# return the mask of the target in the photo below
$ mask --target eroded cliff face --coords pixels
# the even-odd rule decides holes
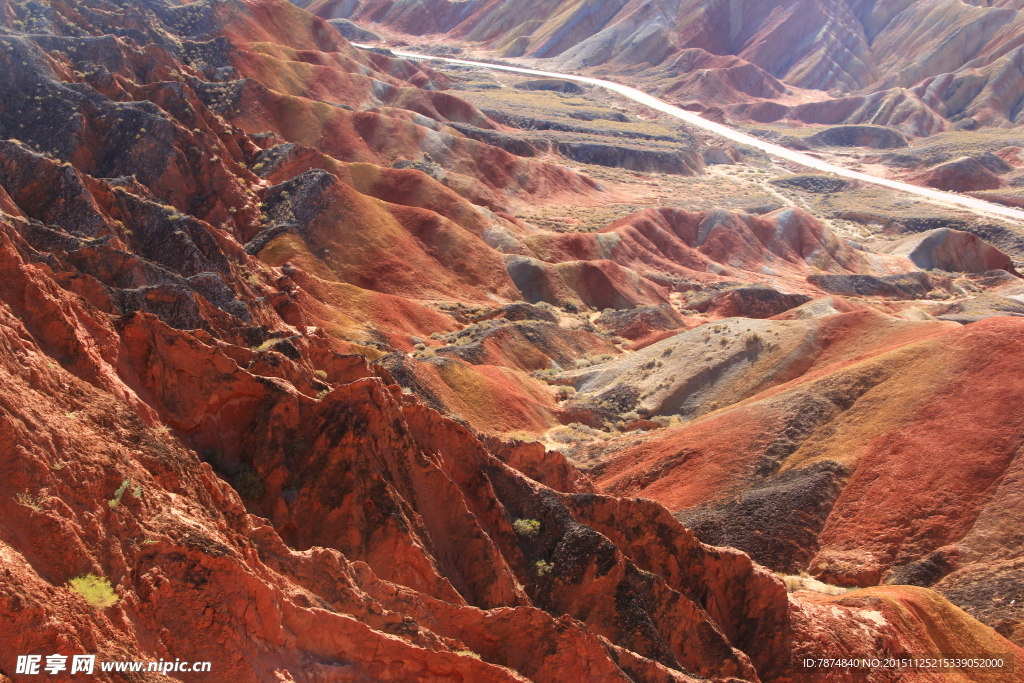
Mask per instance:
[[[506,422],[534,420],[539,429],[557,421],[553,390],[526,381],[535,359],[606,350],[607,340],[585,329],[562,332],[532,306],[506,305],[500,336],[481,321],[481,350],[419,374],[424,396],[407,393],[396,381],[418,339],[462,330],[467,309],[427,305],[433,296],[509,302],[522,294],[514,272],[483,237],[490,231],[525,232],[500,209],[515,198],[592,197],[597,184],[556,164],[525,160],[458,135],[445,121],[492,125],[469,104],[434,89],[444,78],[415,64],[357,53],[327,24],[285,3],[264,0],[171,6],[154,2],[122,9],[94,2],[2,8],[2,21],[35,31],[3,34],[0,166],[0,467],[0,677],[19,682],[14,660],[21,654],[97,654],[101,660],[209,660],[216,681],[847,681],[845,671],[807,671],[800,657],[944,652],[951,644],[970,652],[1020,651],[925,588],[878,588],[856,599],[789,595],[782,579],[737,550],[704,545],[657,501],[602,494],[560,454],[477,431],[508,432]],[[538,235],[529,248],[554,254],[546,264],[577,297],[657,296],[668,287],[622,274],[652,261],[680,276],[729,252],[726,225],[746,244],[737,273],[777,258],[796,279],[814,262],[838,273],[912,269],[902,256],[865,262],[807,216],[778,215],[764,219],[668,212],[641,216],[611,230],[619,246]],[[87,574],[108,582],[114,595],[89,600],[68,582]],[[417,280],[387,267],[387,244],[399,244]],[[429,150],[421,171],[385,168]],[[441,413],[457,400],[473,412],[461,422]],[[608,277],[573,275],[589,267]]]
[[[846,680],[839,674],[805,674],[793,659],[802,653],[933,652],[942,646],[926,623],[935,609],[950,609],[930,593],[886,588],[865,602],[836,603],[829,609],[789,596],[781,580],[737,551],[703,546],[658,503],[597,495],[572,482],[532,471],[533,480],[496,457],[465,428],[435,413],[347,356],[331,356],[319,364],[331,374],[332,391],[319,399],[306,396],[290,381],[244,369],[229,357],[241,348],[169,327],[150,314],[134,313],[111,333],[110,355],[72,343],[56,359],[40,346],[58,326],[84,338],[103,315],[54,282],[46,265],[25,260],[11,239],[5,242],[6,281],[20,284],[22,297],[5,297],[2,313],[3,433],[5,446],[4,537],[4,655],[53,651],[98,653],[104,658],[209,660],[217,677],[229,680],[578,680],[685,681],[690,675],[729,680]],[[145,397],[154,427],[98,380],[81,378],[88,361],[125,376],[133,395]],[[114,607],[96,608],[66,587],[67,580],[87,573],[109,578],[120,600]],[[958,641],[985,648],[1012,646],[961,613],[941,633]],[[250,463],[264,486],[255,492],[238,469],[234,478],[255,514],[197,453],[206,451],[227,478],[235,461]],[[926,621],[897,620],[896,605],[907,605]],[[538,520],[536,531],[517,531],[516,520]]]

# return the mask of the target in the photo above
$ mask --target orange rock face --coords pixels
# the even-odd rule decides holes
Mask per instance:
[[[743,551],[705,544],[673,514],[685,502],[720,502],[726,470],[825,473],[828,514],[800,521],[812,530],[810,565],[818,575],[869,584],[864,577],[882,572],[982,576],[994,586],[1016,571],[1015,558],[997,554],[1016,527],[1019,429],[972,404],[1018,405],[1020,325],[1008,318],[961,328],[954,322],[907,322],[866,304],[797,304],[822,289],[806,279],[819,270],[839,277],[898,275],[915,269],[902,257],[864,254],[797,210],[757,217],[723,212],[644,211],[590,236],[540,232],[495,212],[510,201],[540,201],[554,195],[593,199],[597,184],[550,161],[525,160],[460,135],[445,123],[489,120],[460,98],[436,90],[446,79],[424,66],[356,51],[326,22],[278,0],[146,5],[144,12],[94,1],[47,3],[43,13],[3,1],[0,16],[0,681],[28,678],[16,671],[18,655],[95,654],[100,661],[209,661],[213,680],[268,681],[855,681],[846,670],[808,671],[801,658],[997,651],[1024,664],[1024,651],[924,587],[882,588],[831,598],[787,591],[786,583]],[[743,404],[684,426],[657,432],[590,478],[559,453],[508,434],[541,433],[571,414],[557,390],[529,374],[579,357],[620,355],[603,324],[654,352],[652,334],[688,327],[689,316],[665,314],[618,321],[591,308],[658,307],[721,282],[723,275],[760,284],[763,277],[806,293],[778,316],[755,323],[787,331],[815,353],[781,366],[775,383],[748,382],[733,393]],[[899,414],[931,428],[932,441],[876,417],[859,420],[874,401],[902,405]],[[734,448],[707,474],[697,447]],[[561,299],[533,307],[520,301],[531,287]],[[715,315],[753,303],[732,288]],[[982,680],[973,671],[929,675],[920,680]],[[1014,615],[996,609],[1001,631],[1016,637]],[[191,680],[143,670],[136,680]],[[99,669],[92,680],[123,681],[124,674]],[[692,444],[664,459],[666,450],[704,430]],[[919,525],[904,525],[907,507],[923,511]],[[917,454],[928,450],[929,472],[913,468]],[[846,312],[818,320],[813,305]],[[841,521],[873,532],[869,544]],[[765,433],[783,445],[762,449]]]

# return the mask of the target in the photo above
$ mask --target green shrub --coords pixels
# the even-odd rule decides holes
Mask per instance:
[[[317,370],[315,371],[314,372],[314,376],[319,379],[322,380],[326,380],[328,376],[326,371],[322,370]]]
[[[534,563],[534,566],[538,577],[542,577],[548,575],[553,569],[554,565],[544,560],[539,560]]]
[[[109,579],[92,574],[87,574],[71,579],[68,583],[69,589],[79,594],[92,606],[103,608],[109,607],[118,603],[120,598],[115,593]]]
[[[534,519],[516,519],[513,524],[513,530],[520,536],[528,538],[533,538],[537,536],[541,529],[541,521]]]
[[[130,479],[124,479],[121,484],[115,492],[114,497],[108,501],[108,506],[112,509],[119,505],[125,492],[126,492],[131,483]]]

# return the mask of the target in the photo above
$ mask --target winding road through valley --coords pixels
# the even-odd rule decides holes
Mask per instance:
[[[994,216],[1024,222],[1024,211],[963,195],[922,187],[874,176],[828,163],[816,158],[763,140],[721,124],[707,120],[692,112],[677,107],[632,87],[596,78],[467,60],[418,54],[397,50],[390,50],[394,55],[405,58],[421,60],[439,60],[449,63],[572,81],[601,87],[619,94],[645,106],[677,118],[693,126],[709,131],[727,139],[762,150],[768,154],[820,171],[913,194],[940,205],[965,209],[987,217]],[[372,49],[376,46],[354,43],[357,48]]]

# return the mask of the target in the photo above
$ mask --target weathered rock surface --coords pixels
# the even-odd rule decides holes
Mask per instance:
[[[808,277],[808,281],[825,292],[847,296],[870,296],[897,299],[925,299],[930,291],[936,289],[937,284],[928,273],[913,272],[904,274],[884,276],[858,275],[813,275]]]
[[[908,177],[909,182],[937,189],[958,192],[978,191],[996,189],[1001,186],[1001,179],[977,159],[970,157],[962,157],[935,166],[912,176]]]
[[[57,648],[71,653],[101,649],[105,657],[200,657],[236,680],[263,680],[274,675],[312,681],[330,666],[373,680],[576,680],[575,668],[628,672],[629,680],[693,680],[679,669],[706,677],[755,680],[755,666],[767,680],[788,674],[785,630],[861,628],[860,607],[842,608],[826,617],[807,616],[808,606],[787,596],[781,582],[735,551],[703,547],[660,506],[593,495],[562,468],[533,474],[560,486],[560,494],[504,465],[520,456],[500,445],[496,459],[468,431],[408,398],[358,364],[325,363],[333,390],[320,400],[305,396],[284,378],[268,381],[236,364],[244,350],[201,334],[176,331],[141,313],[118,325],[126,350],[116,370],[130,374],[140,396],[184,441],[145,426],[129,408],[108,393],[62,369],[50,370],[33,333],[12,315],[15,310],[32,326],[43,322],[38,310],[4,299],[4,386],[20,388],[18,404],[5,399],[3,424],[11,443],[37,444],[21,455],[4,500],[10,614],[24,614],[24,595],[51,595],[33,604],[32,618],[79,626],[42,633],[6,619],[4,640],[27,652]],[[247,513],[237,495],[181,443],[195,444],[226,476],[241,459],[263,482],[259,493],[244,485],[251,508],[267,515],[274,527]],[[110,577],[121,601],[100,612],[60,585],[82,571]],[[45,268],[25,263],[17,274],[31,290],[42,287],[69,303],[75,296],[49,284]],[[938,647],[888,624],[875,630],[887,642],[931,650]],[[511,522],[526,517],[541,522],[537,536],[516,535]],[[63,544],[31,545],[43,531],[63,537]],[[170,384],[166,378],[187,367],[195,382]],[[99,498],[107,524],[97,527],[89,512]],[[109,473],[100,480],[84,479],[89,466]],[[30,416],[35,428],[31,442],[21,435]],[[68,566],[62,547],[74,547],[76,564]],[[539,659],[534,652],[541,641],[548,645]]]
[[[952,320],[963,324],[967,324],[992,317],[1003,316],[1024,317],[1024,302],[1019,298],[1020,293],[1015,297],[1006,297],[995,294],[988,293],[967,300],[954,303],[936,310],[937,317],[946,320]]]
[[[616,353],[617,349],[607,341],[585,330],[565,328],[555,322],[533,321],[499,324],[486,322],[440,338],[443,345],[436,349],[436,353],[456,357],[475,365],[493,365],[530,371],[547,369],[573,367],[575,359],[591,354]]]
[[[371,31],[362,28],[347,19],[329,19],[328,23],[336,29],[342,36],[351,41],[361,43],[380,41],[381,37]]]
[[[810,272],[898,274],[915,268],[906,258],[866,252],[855,248],[805,211],[788,207],[759,216],[718,210],[695,212],[664,208],[648,209],[620,220],[595,234],[530,234],[522,240],[534,257],[509,256],[505,259],[510,275],[527,300],[561,304],[568,298],[596,309],[665,304],[678,283],[721,282],[727,278],[784,288],[794,294],[821,293],[817,286],[809,288],[807,277]],[[732,309],[723,303],[724,317],[748,305],[738,299]],[[806,300],[802,298],[774,310],[771,316]]]
[[[778,186],[802,190],[815,193],[825,194],[842,191],[850,188],[851,182],[845,179],[833,176],[812,174],[785,176],[771,180],[771,184]]]
[[[662,304],[655,306],[645,306],[623,311],[605,311],[594,323],[616,335],[634,341],[632,348],[637,349],[641,348],[673,334],[680,329],[688,327],[686,319],[669,304]]]
[[[880,126],[857,125],[831,127],[814,134],[808,138],[808,142],[814,145],[834,147],[866,147],[880,149],[888,149],[906,147],[908,143],[905,137],[892,129]]]
[[[626,169],[640,172],[673,174],[686,176],[697,175],[703,171],[703,159],[691,150],[675,151],[660,151],[622,145],[612,145],[601,143],[573,142],[563,142],[557,145],[558,151],[567,158],[578,162]]]
[[[515,86],[517,89],[550,91],[573,94],[578,94],[584,91],[583,87],[575,82],[558,79],[538,79],[519,82]]]
[[[752,286],[728,288],[722,290],[702,292],[698,294],[688,294],[685,308],[712,314],[721,318],[742,317],[758,319],[774,317],[810,301],[812,297],[802,294],[790,294],[767,287]]]
[[[593,308],[667,304],[690,286],[719,282],[724,271],[805,285],[808,273],[903,273],[909,260],[855,250],[806,214],[651,211],[587,236],[545,234],[497,212],[511,198],[590,197],[596,184],[555,164],[526,160],[454,133],[446,122],[492,127],[484,113],[438,88],[445,79],[424,66],[355,50],[328,24],[278,0],[122,6],[88,1],[0,6],[3,101],[0,121],[0,541],[0,676],[13,680],[11,654],[98,654],[102,660],[210,660],[217,681],[737,681],[846,680],[844,672],[805,673],[801,656],[937,654],[947,647],[1021,655],[1017,647],[926,588],[884,588],[836,599],[788,594],[782,580],[736,549],[707,546],[657,501],[607,496],[556,452],[493,436],[515,430],[542,431],[565,416],[554,391],[513,366],[615,348],[582,318],[516,303],[531,286]],[[977,468],[938,468],[938,490],[951,491],[951,526],[908,529],[904,542],[872,532],[874,565],[851,565],[852,531],[827,523],[817,536],[824,575],[904,567],[972,532],[1004,549],[1014,540],[989,533],[1014,515],[1016,488],[1008,477],[985,502],[962,492],[961,480],[992,482],[1014,462],[1012,424],[966,410],[966,394],[989,407],[1017,401],[1017,382],[968,386],[963,376],[1013,378],[1020,336],[1013,320],[909,323],[868,311],[861,326],[842,316],[750,323],[796,331],[786,343],[817,343],[807,328],[835,338],[806,373],[790,362],[792,377],[811,381],[839,362],[860,373],[863,358],[920,337],[947,374],[917,370],[901,355],[887,377],[915,377],[956,399],[937,407],[913,400],[903,383],[885,400],[936,421],[942,463],[953,461],[964,441],[946,433],[969,416]],[[870,464],[904,433],[874,443],[864,426],[865,452],[845,453],[846,491],[864,491],[847,508],[873,530],[905,532]],[[461,300],[479,309],[480,352],[501,366],[411,355],[468,326]],[[68,582],[92,574],[108,591],[88,599]],[[978,614],[1012,636],[1017,624],[999,609]],[[516,259],[552,279],[516,279]],[[994,551],[982,550],[959,566],[982,570]],[[908,497],[934,519],[921,484]],[[901,469],[888,480],[922,482]],[[142,672],[137,680],[185,679]],[[95,681],[124,678],[101,670]]]
[[[823,358],[832,358],[834,342],[847,343],[844,337],[851,324],[867,328],[889,327],[888,335],[930,334],[943,328],[945,323],[898,322],[873,311],[860,311],[839,316],[781,321],[732,318],[679,333],[637,352],[596,367],[577,370],[562,375],[560,381],[570,383],[581,393],[595,396],[597,401],[605,401],[622,413],[633,411],[641,415],[675,415],[689,419],[741,401],[775,386],[787,383],[809,371]],[[884,339],[885,333],[872,331]]]
[[[940,228],[910,236],[887,245],[881,250],[887,253],[905,256],[921,269],[926,270],[938,269],[944,271],[978,273],[991,270],[1005,270],[1012,274],[1017,274],[1010,258],[973,234],[947,228]]]
[[[823,351],[814,360],[788,369],[799,375],[768,375],[779,382],[772,388],[755,388],[750,382],[763,376],[757,355],[740,359],[714,379],[689,384],[679,398],[713,392],[720,409],[683,426],[601,447],[590,454],[605,462],[594,471],[601,490],[621,495],[641,495],[666,504],[705,541],[735,545],[780,571],[805,570],[839,585],[873,585],[887,581],[931,585],[956,571],[964,580],[977,575],[979,593],[1011,601],[1012,564],[1005,560],[1019,556],[1019,543],[1005,544],[1017,508],[1014,487],[1020,451],[1012,409],[1016,363],[1011,360],[1020,325],[1016,317],[994,317],[958,329],[942,322],[889,322],[883,327],[867,322],[881,314],[864,312],[824,317],[812,343]],[[1020,624],[1001,607],[992,611],[953,578],[942,586],[966,608],[1011,635]],[[761,337],[785,349],[786,332],[769,336],[761,329]],[[658,385],[660,374],[647,379],[657,396],[674,395]],[[757,328],[757,321],[728,321],[734,329]],[[579,382],[600,382],[603,375],[579,373]],[[659,344],[642,351],[657,363]],[[969,440],[959,437],[961,425],[971,424]]]

